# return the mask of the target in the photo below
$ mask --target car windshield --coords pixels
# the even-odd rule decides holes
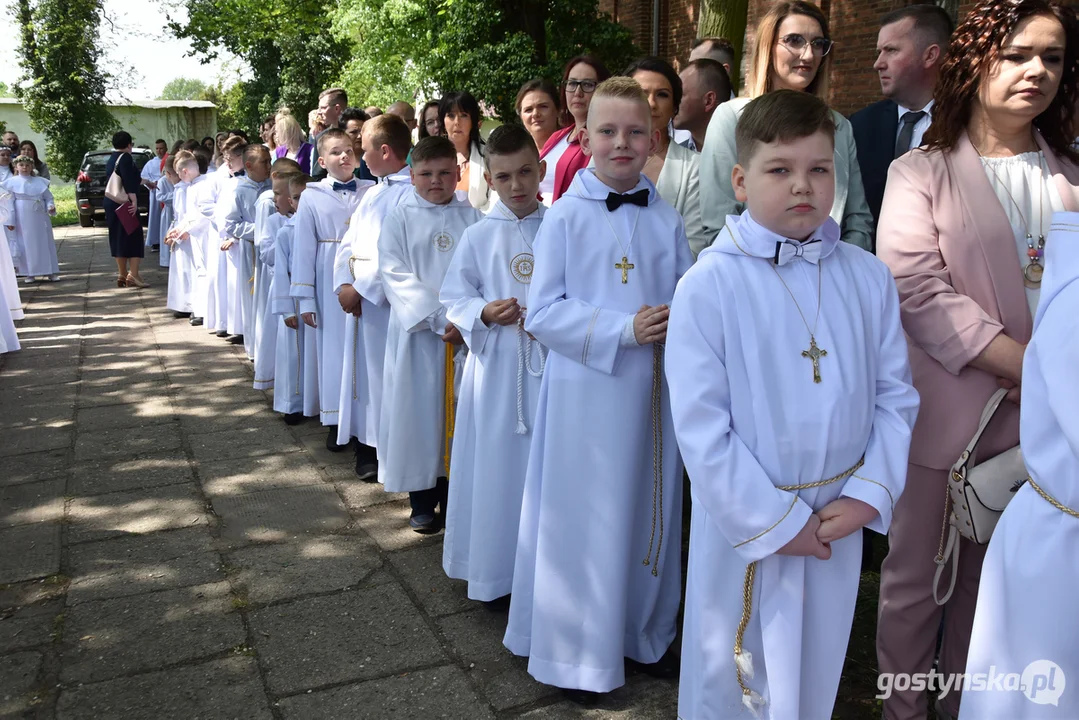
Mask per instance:
[[[111,156],[111,153],[95,153],[93,154],[87,154],[84,159],[82,170],[94,180],[98,180],[105,181],[105,176],[106,166]],[[144,151],[136,151],[132,153],[136,168],[140,173],[143,168],[151,158],[151,154]]]

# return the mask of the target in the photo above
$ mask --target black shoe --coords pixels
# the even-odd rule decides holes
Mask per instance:
[[[190,318],[191,314],[190,312],[174,312],[173,314],[175,318],[179,319],[182,318]]]
[[[204,318],[192,316],[189,321],[191,326],[202,326],[204,323]]]
[[[512,595],[508,594],[507,595],[488,601],[483,602],[485,608],[490,612],[501,613],[508,612]]]
[[[302,412],[298,412],[294,413],[284,414],[284,421],[286,425],[293,426],[300,424],[304,420],[304,416]]]
[[[437,500],[439,512],[438,515],[440,524],[443,528],[446,523],[448,515],[448,478],[444,477],[440,477],[436,479]]]
[[[347,444],[337,444],[338,426],[334,425],[332,426],[328,426],[328,434],[326,440],[326,449],[331,452],[340,452],[347,448]]]
[[[226,330],[216,331],[216,336],[220,338],[224,338],[228,337],[229,333]]]
[[[355,448],[355,470],[356,474],[361,481],[372,482],[377,481],[378,467],[376,451],[373,447],[364,444],[357,441]]]
[[[153,253],[158,253],[160,249],[158,245],[153,245],[151,246],[150,247],[150,252]]]
[[[228,342],[232,344],[243,344],[244,340],[244,336],[242,335],[235,335],[228,338]]]
[[[571,702],[582,707],[592,707],[598,704],[604,696],[604,694],[584,690],[574,689],[562,689],[563,695]]]
[[[657,662],[648,664],[639,662],[629,658],[625,659],[626,668],[658,679],[673,680],[679,678],[680,664],[680,657],[669,649]]]

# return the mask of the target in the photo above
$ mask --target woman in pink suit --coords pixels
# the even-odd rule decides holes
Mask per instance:
[[[882,567],[877,644],[881,673],[926,673],[931,671],[942,614],[945,629],[938,670],[945,675],[964,672],[984,549],[962,539],[954,593],[942,608],[934,602],[933,583],[945,514],[947,473],[974,434],[984,405],[999,386],[1012,389],[981,441],[982,461],[1018,444],[1023,353],[1030,338],[1044,260],[1044,243],[1054,211],[1079,210],[1079,156],[1071,147],[1076,134],[1072,113],[1079,95],[1079,32],[1072,12],[1046,0],[983,0],[957,29],[939,79],[926,147],[903,156],[891,165],[878,229],[878,254],[894,273],[901,299],[901,317],[909,340],[913,378],[923,400],[912,440],[907,486],[896,506],[889,538],[891,549]],[[895,692],[884,704],[887,720],[925,720],[929,701],[924,692]],[[955,718],[961,694],[953,691],[937,702],[937,717]]]

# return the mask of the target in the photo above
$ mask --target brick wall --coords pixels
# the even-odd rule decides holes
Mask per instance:
[[[919,0],[813,0],[829,19],[831,35],[836,44],[832,61],[831,105],[845,115],[880,99],[879,84],[872,67],[875,57],[875,46],[880,17],[891,10],[913,3]],[[660,0],[660,34],[659,55],[677,66],[685,62],[696,34],[700,0]],[[652,43],[652,0],[600,0],[600,9],[631,30],[635,43],[646,52],[650,51]],[[747,29],[744,40],[743,71],[751,58],[756,24],[774,0],[750,0]],[[961,19],[975,4],[975,0],[942,0],[942,4],[956,9]]]

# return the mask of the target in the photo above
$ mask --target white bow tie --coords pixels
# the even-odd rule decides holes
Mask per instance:
[[[823,243],[821,239],[815,238],[801,244],[791,241],[777,242],[773,262],[778,265],[784,265],[796,258],[800,257],[813,264],[818,264],[821,254]]]

